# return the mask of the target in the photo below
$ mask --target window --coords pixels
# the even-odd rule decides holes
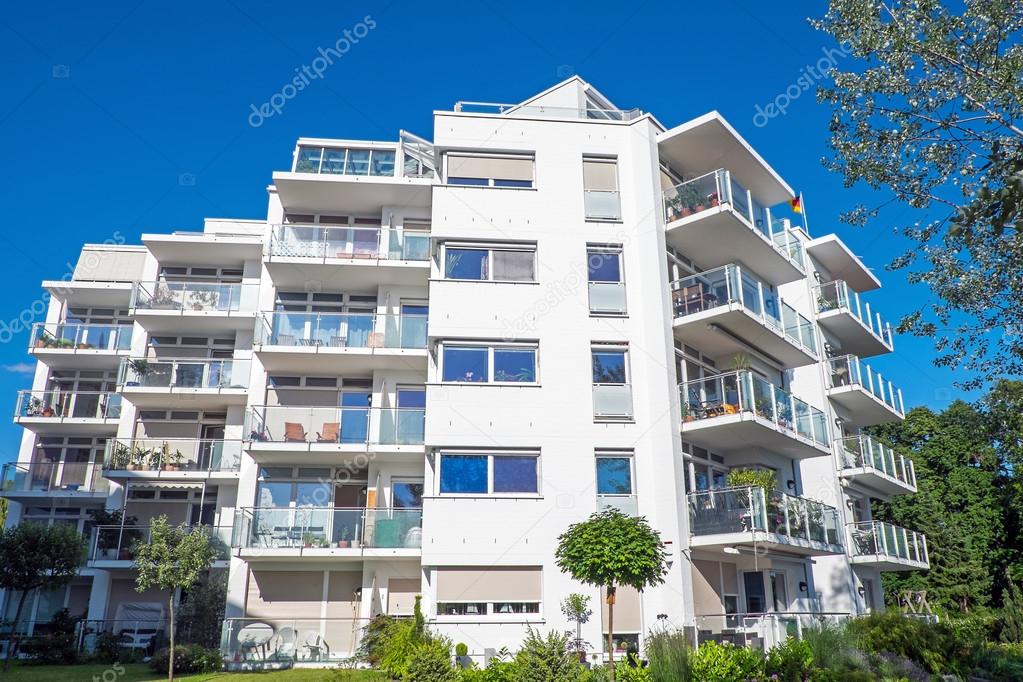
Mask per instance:
[[[626,350],[611,349],[605,350],[592,348],[593,384],[622,384],[627,383],[626,356]]]
[[[583,157],[584,203],[586,220],[604,220],[617,221],[621,219],[621,214],[617,178],[617,160],[613,158]]]
[[[303,146],[299,148],[294,172],[326,174],[385,176],[393,176],[395,168],[395,150],[311,147]]]
[[[460,603],[456,602],[438,602],[437,607],[437,611],[438,615],[453,616],[478,616],[487,614],[487,603],[483,602]]]
[[[441,616],[509,616],[541,613],[542,572],[541,567],[467,566],[463,567],[442,567],[434,569],[433,583],[436,587],[437,614]]]
[[[601,456],[597,455],[596,463],[597,495],[629,495],[633,494],[632,471],[632,458],[620,456]]]
[[[446,157],[447,161],[447,184],[476,186],[533,188],[534,160],[532,156],[498,155],[477,155],[448,153]]]
[[[537,382],[536,369],[536,361],[537,347],[526,345],[505,345],[497,346],[444,344],[442,351],[442,381],[454,383],[533,383]]]
[[[631,419],[633,414],[631,387],[629,383],[629,377],[626,347],[613,345],[597,344],[591,347],[594,415],[599,420],[612,420]]]
[[[440,480],[439,489],[441,494],[485,495],[490,493],[503,494],[538,494],[538,456],[534,454],[513,455],[509,454],[460,454],[442,453],[440,463]]]
[[[446,279],[481,281],[536,282],[535,247],[512,247],[476,245],[444,245],[444,275]]]
[[[587,246],[587,263],[590,313],[622,315],[627,311],[624,280],[622,273],[622,248],[615,246]]]

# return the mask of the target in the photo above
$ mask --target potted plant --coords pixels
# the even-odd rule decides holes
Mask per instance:
[[[312,533],[303,533],[302,536],[303,548],[310,548],[313,546],[314,536]]]
[[[144,470],[149,460],[150,454],[148,450],[136,446],[132,451],[131,456],[131,463],[129,466],[129,470]]]
[[[193,310],[199,311],[213,308],[216,303],[217,296],[215,291],[209,290],[196,290],[189,293],[189,301]]]
[[[692,413],[690,405],[688,402],[683,402],[681,405],[681,409],[682,417],[684,422],[691,422],[695,420],[695,417]]]
[[[135,376],[135,380],[125,382],[127,386],[139,386],[146,376],[150,373],[151,369],[149,361],[145,359],[134,359],[128,361],[128,366]]]
[[[114,442],[109,462],[109,468],[115,470],[130,470],[132,466],[131,461],[131,452],[128,446],[119,442]]]
[[[42,408],[41,415],[43,417],[53,417],[55,413],[53,407],[49,405]]]
[[[165,467],[171,471],[177,471],[181,470],[184,458],[184,456],[179,449],[174,449],[176,450],[165,457]]]
[[[350,543],[349,539],[350,535],[350,531],[349,527],[345,526],[340,531],[340,539],[337,544],[338,548],[350,548]]]

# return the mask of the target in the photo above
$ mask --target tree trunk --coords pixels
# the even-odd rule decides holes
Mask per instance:
[[[607,585],[607,592],[608,616],[608,637],[607,641],[608,645],[610,678],[611,682],[615,682],[614,642],[613,635],[613,626],[614,620],[613,615],[615,600],[615,593],[616,589],[614,585]]]
[[[22,637],[16,632],[25,601],[30,590],[23,590],[19,598],[15,616],[11,628],[10,636],[7,649],[7,654],[4,661],[3,670],[4,674],[8,672],[11,659],[16,655]]]
[[[169,651],[168,678],[169,682],[173,682],[174,670],[175,646],[174,598],[174,590],[170,590],[169,605]]]

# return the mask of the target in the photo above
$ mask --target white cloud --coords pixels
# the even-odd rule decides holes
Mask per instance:
[[[35,365],[30,363],[20,362],[22,363],[18,363],[7,365],[2,365],[3,370],[10,373],[21,374],[32,374],[35,370]]]

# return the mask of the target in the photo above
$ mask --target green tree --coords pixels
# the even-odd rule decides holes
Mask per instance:
[[[85,558],[86,541],[72,526],[62,525],[46,526],[34,523],[22,523],[0,531],[0,588],[19,595],[10,634],[7,654],[4,661],[3,671],[8,672],[10,660],[16,656],[22,636],[17,630],[27,597],[34,591],[44,587],[48,589],[59,589],[65,586],[75,577]]]
[[[616,586],[630,586],[640,591],[649,586],[663,583],[666,572],[667,553],[664,549],[659,533],[651,528],[645,518],[626,516],[615,508],[595,513],[587,520],[570,526],[559,538],[559,544],[555,552],[556,562],[560,569],[582,583],[606,589],[608,609],[608,652],[613,655],[613,617]],[[614,660],[611,654],[609,664],[612,682],[614,678]]]
[[[563,615],[571,622],[575,623],[576,629],[576,635],[573,645],[577,651],[584,651],[585,644],[582,638],[582,627],[589,619],[592,614],[592,609],[589,608],[590,597],[579,593],[571,593],[561,602],[561,610]]]
[[[864,184],[880,195],[874,206],[860,206],[842,217],[847,223],[863,225],[889,203],[900,202],[920,211],[901,230],[914,244],[890,266],[909,269],[909,281],[927,284],[933,294],[929,303],[902,319],[899,330],[935,339],[938,365],[967,367],[974,375],[963,386],[977,388],[993,377],[1023,374],[1023,344],[1017,340],[1023,325],[1023,267],[1023,44],[1018,40],[1023,23],[1019,0],[966,0],[946,5],[939,0],[831,0],[827,14],[810,24],[832,36],[852,53],[831,75],[834,82],[818,91],[819,100],[832,106],[830,146],[833,152],[824,165],[843,175],[846,186]]]
[[[183,524],[176,527],[169,525],[164,515],[152,519],[148,541],[139,541],[133,546],[134,564],[137,570],[136,589],[139,593],[154,587],[168,591],[169,641],[169,651],[168,680],[173,680],[175,645],[175,611],[174,598],[176,590],[190,588],[200,580],[214,562],[215,554],[210,537],[203,528],[190,529]]]

